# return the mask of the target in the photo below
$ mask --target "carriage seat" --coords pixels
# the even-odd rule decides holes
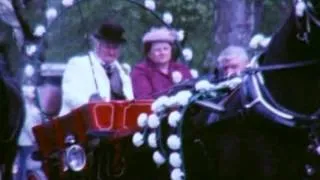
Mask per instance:
[[[42,113],[49,118],[51,118],[57,116],[60,110],[61,106],[62,92],[60,87],[59,86],[48,83],[44,83],[44,84],[39,86],[37,89],[38,100],[38,104],[40,108]]]

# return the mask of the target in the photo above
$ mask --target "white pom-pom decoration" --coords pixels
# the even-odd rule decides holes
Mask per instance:
[[[172,150],[176,150],[180,149],[181,145],[181,141],[179,137],[176,135],[170,135],[167,140],[167,144],[170,149]]]
[[[35,69],[32,65],[28,64],[27,64],[24,69],[24,74],[28,77],[32,77],[34,75],[35,71]]]
[[[37,50],[37,46],[33,44],[31,45],[27,45],[25,50],[27,55],[30,56],[32,56]]]
[[[19,165],[16,163],[14,163],[12,169],[12,174],[17,174],[18,173]]]
[[[162,16],[164,23],[165,23],[169,25],[170,24],[173,22],[173,17],[171,13],[170,12],[166,12],[163,14],[163,18]]]
[[[72,6],[74,4],[74,0],[62,0],[62,2],[63,6],[68,7]]]
[[[173,170],[172,171],[170,175],[171,180],[183,180],[184,174],[180,168],[176,168]]]
[[[152,148],[157,148],[156,133],[154,132],[150,134],[149,133],[148,140],[148,145]]]
[[[320,155],[320,146],[317,146],[316,149],[317,154]]]
[[[240,77],[236,77],[231,79],[230,80],[221,82],[222,83],[217,84],[215,88],[219,89],[224,88],[228,88],[233,89],[239,85],[241,82],[242,84],[242,78]]]
[[[260,46],[264,48],[265,48],[269,45],[271,41],[271,37],[267,37],[265,38],[261,41],[260,42]]]
[[[158,127],[160,125],[160,121],[159,117],[155,114],[151,114],[150,116],[149,114],[148,123],[148,127],[153,129]]]
[[[183,77],[181,73],[182,72],[177,71],[173,71],[171,75],[172,75],[172,79],[174,83],[178,83],[182,81]]]
[[[136,132],[133,136],[132,140],[133,144],[137,147],[140,147],[142,144],[143,146],[144,140],[143,136],[140,132]]]
[[[197,70],[193,69],[191,69],[190,72],[193,78],[198,78],[199,76],[199,74]]]
[[[40,25],[36,26],[36,27],[33,33],[35,36],[39,37],[43,36],[46,31],[46,30],[45,26],[41,25]]]
[[[214,88],[214,85],[212,84],[207,80],[202,80],[198,81],[195,85],[195,89],[198,91],[206,91],[210,90]]]
[[[131,66],[127,63],[122,63],[122,68],[129,74],[131,71]]]
[[[23,86],[22,87],[22,91],[24,96],[30,99],[36,98],[35,97],[35,86],[25,85]]]
[[[176,152],[172,153],[171,153],[169,157],[169,162],[172,167],[177,168],[181,167],[182,163],[182,160],[180,154]]]
[[[168,102],[167,100],[167,104],[165,104],[169,107],[172,107],[178,105],[178,101],[176,97],[177,96],[170,96]]]
[[[159,151],[155,151],[153,154],[153,160],[157,165],[161,165],[165,163],[166,159],[164,157]]]
[[[188,90],[182,90],[184,91],[179,91],[175,96],[177,100],[177,103],[182,106],[184,106],[188,104],[189,102],[189,100],[192,96],[192,92]]]
[[[154,0],[145,0],[144,2],[144,6],[148,9],[152,11],[154,11],[156,8],[156,4]]]
[[[184,57],[185,60],[187,61],[191,61],[193,57],[193,53],[191,49],[192,48],[184,48],[182,51],[182,53]]]
[[[172,127],[177,127],[177,125],[180,120],[182,116],[180,112],[178,111],[174,111],[170,113],[168,119],[168,124]]]
[[[306,6],[305,2],[304,2],[301,0],[299,0],[296,5],[295,8],[295,12],[298,17],[302,17],[304,14],[305,8],[306,10]]]
[[[263,38],[265,38],[263,34],[257,34],[253,36],[249,43],[249,47],[254,49],[258,48],[261,41],[265,39]]]
[[[183,41],[185,36],[185,31],[183,30],[179,30],[176,32],[177,40],[179,41]]]
[[[146,126],[147,124],[148,119],[148,115],[146,113],[142,113],[138,116],[137,121],[138,126],[142,128]]]
[[[169,97],[167,96],[161,96],[155,100],[152,104],[151,106],[151,110],[154,112],[160,112],[165,109],[165,105],[166,107],[169,99]]]
[[[58,14],[57,10],[54,8],[51,8],[47,9],[46,13],[46,17],[48,20],[52,20],[56,18]]]

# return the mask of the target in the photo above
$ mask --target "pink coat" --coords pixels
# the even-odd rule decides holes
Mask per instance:
[[[153,62],[149,60],[144,60],[143,62],[136,65],[133,69],[131,73],[131,77],[133,85],[133,90],[135,99],[154,99],[164,94],[175,84],[172,77],[172,72],[177,71],[182,74],[182,81],[188,79],[192,78],[190,70],[186,65],[179,63],[171,62],[169,68],[169,73],[165,74],[158,70]]]

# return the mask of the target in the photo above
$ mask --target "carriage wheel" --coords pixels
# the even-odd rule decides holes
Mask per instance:
[[[30,180],[47,180],[47,178],[43,171],[39,170],[32,170],[28,172],[27,179]]]

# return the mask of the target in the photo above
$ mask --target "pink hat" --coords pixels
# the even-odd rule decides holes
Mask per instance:
[[[160,27],[162,28],[151,28],[151,30],[144,34],[142,41],[143,43],[152,42],[161,41],[170,42],[174,42],[176,38],[175,39],[175,35],[174,31],[172,31],[165,27]]]

